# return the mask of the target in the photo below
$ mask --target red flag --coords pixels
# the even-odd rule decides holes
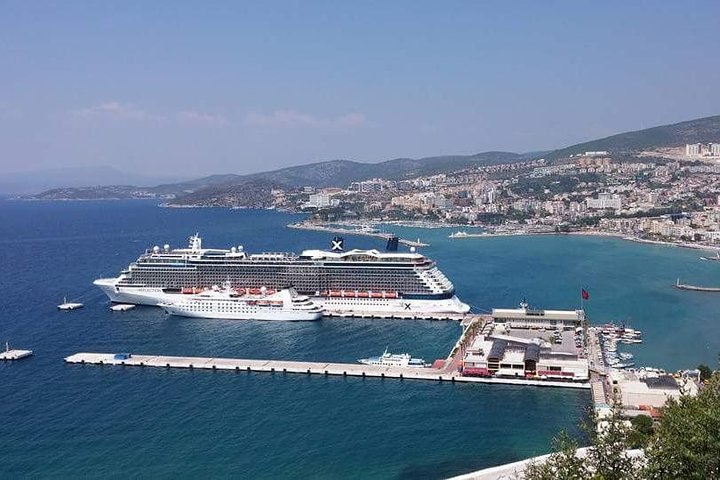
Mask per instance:
[[[589,300],[589,292],[583,288],[581,290],[581,295],[583,300]]]

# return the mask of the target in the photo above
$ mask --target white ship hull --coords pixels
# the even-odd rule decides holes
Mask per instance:
[[[251,308],[229,312],[211,311],[198,312],[175,305],[163,305],[160,306],[169,314],[179,316],[195,318],[223,319],[236,320],[288,321],[314,321],[322,318],[322,312],[307,312],[282,310],[278,311],[272,311],[268,309],[259,308],[253,309]]]
[[[456,295],[449,299],[435,300],[413,299],[362,298],[310,296],[311,300],[326,311],[328,315],[343,316],[376,316],[420,318],[427,317],[441,318],[445,316],[454,316],[468,313],[470,309],[469,305],[462,303]],[[166,293],[160,288],[116,286],[117,278],[99,279],[94,282],[113,302],[155,306],[161,303],[173,303],[184,294],[174,293]]]
[[[313,301],[324,309],[328,314],[348,316],[371,314],[386,314],[390,316],[405,316],[410,317],[428,315],[438,316],[447,315],[461,315],[469,312],[470,307],[462,302],[454,295],[452,298],[440,300],[400,299],[365,298],[342,298],[312,297]]]

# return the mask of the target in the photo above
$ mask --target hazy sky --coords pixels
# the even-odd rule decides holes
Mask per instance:
[[[0,168],[3,172],[78,165],[113,165],[124,170],[157,174],[170,170],[191,175],[228,172],[243,173],[336,158],[373,162],[392,158],[472,153],[489,150],[523,151],[549,149],[618,132],[720,113],[720,1],[608,1],[598,2],[504,1],[252,2],[181,2],[0,1]]]

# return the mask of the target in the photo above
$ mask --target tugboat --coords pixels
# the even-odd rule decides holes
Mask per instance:
[[[422,359],[418,358],[412,358],[410,354],[406,353],[402,354],[393,354],[388,352],[388,348],[387,347],[382,355],[358,360],[359,363],[367,365],[383,366],[402,367],[416,367],[423,368],[431,366]]]

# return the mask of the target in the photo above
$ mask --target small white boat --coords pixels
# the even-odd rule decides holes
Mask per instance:
[[[110,307],[110,311],[121,312],[127,311],[133,309],[137,305],[131,304],[115,304]]]
[[[627,363],[619,363],[615,365],[612,366],[619,369],[621,369],[629,368],[635,366],[635,363],[633,362],[629,362]]]
[[[0,360],[17,360],[31,356],[34,352],[31,350],[25,350],[11,349],[8,342],[6,340],[5,351],[0,352]]]
[[[67,311],[71,310],[75,310],[84,307],[83,303],[72,302],[68,302],[65,296],[63,299],[63,303],[57,306],[58,309]]]
[[[357,360],[359,363],[367,365],[385,366],[404,367],[416,367],[423,368],[430,366],[422,359],[416,358],[412,358],[410,354],[406,353],[402,354],[393,354],[389,353],[387,347],[381,356],[371,357]]]
[[[469,236],[467,232],[465,231],[456,231],[458,232],[454,232],[449,235],[449,238],[462,238],[467,237]]]

